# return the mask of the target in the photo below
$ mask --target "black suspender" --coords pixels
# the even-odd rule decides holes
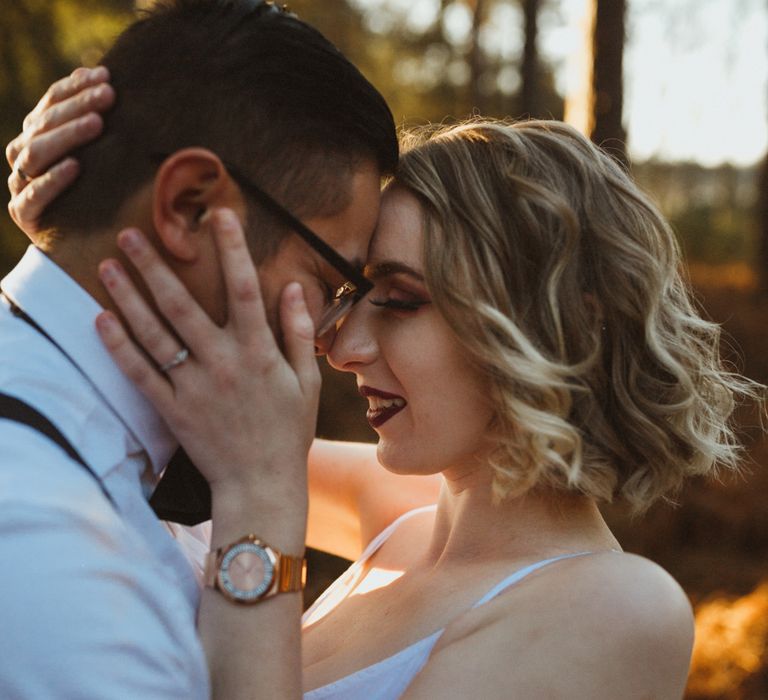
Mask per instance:
[[[81,369],[77,364],[61,346],[35,321],[12,300],[3,292],[2,288],[0,288],[0,294],[7,302],[13,315],[26,323],[43,336],[82,373]]]
[[[53,423],[37,410],[19,399],[0,392],[0,417],[21,423],[36,430],[47,437],[63,449],[66,454],[74,461],[78,463],[90,474],[96,479],[102,491],[110,502],[116,507],[111,496],[104,486],[101,480],[87,463]]]
[[[31,427],[47,437],[63,449],[72,460],[78,463],[90,474],[96,479],[102,491],[110,502],[115,505],[111,496],[104,486],[101,480],[87,463],[53,423],[36,409],[19,399],[0,392],[0,418],[5,418]],[[0,290],[0,294],[9,302],[13,314],[26,322],[45,337],[69,359],[69,357],[50,336],[31,318],[5,295]]]
[[[90,468],[77,451],[58,429],[45,416],[29,405],[19,399],[0,392],[0,418],[6,418],[26,425],[36,430],[44,435],[61,447],[71,459],[77,462],[90,472]]]
[[[161,480],[148,503],[160,519],[169,520],[187,525],[194,525],[211,518],[211,494],[209,485],[183,450],[179,449],[171,459]],[[33,408],[13,397],[0,393],[0,418],[5,418],[25,424],[37,430],[59,445],[74,460],[80,464],[94,477],[109,500],[116,505],[100,479],[55,426],[48,419]],[[0,290],[0,295],[9,303],[11,312],[41,334],[55,347],[85,376],[82,370],[74,360],[47,332]]]

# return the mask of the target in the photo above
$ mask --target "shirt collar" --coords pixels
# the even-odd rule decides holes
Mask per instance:
[[[38,248],[30,246],[18,264],[2,281],[3,292],[49,334],[78,366],[130,432],[146,450],[156,475],[164,468],[178,444],[158,413],[141,393],[119,369],[100,340],[95,328],[95,318],[103,309],[88,293]]]

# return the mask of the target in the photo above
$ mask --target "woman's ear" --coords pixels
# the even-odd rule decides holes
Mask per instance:
[[[155,230],[163,246],[169,254],[184,262],[195,262],[208,229],[204,224],[204,216],[215,207],[230,207],[244,218],[245,206],[239,189],[216,154],[204,148],[185,148],[170,155],[159,168],[155,177],[153,189],[152,218]]]

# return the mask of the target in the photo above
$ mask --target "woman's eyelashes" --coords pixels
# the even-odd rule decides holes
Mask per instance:
[[[424,296],[400,290],[390,289],[381,293],[369,300],[372,305],[389,310],[405,312],[416,312],[422,307],[430,303],[430,300]],[[372,294],[376,295],[376,291]]]
[[[424,305],[430,303],[427,301],[407,301],[396,299],[371,299],[370,303],[377,307],[381,307],[393,310],[406,311],[416,311]]]

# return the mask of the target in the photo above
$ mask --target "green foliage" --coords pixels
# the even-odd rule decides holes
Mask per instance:
[[[447,0],[432,3],[368,2],[361,0],[300,0],[288,4],[302,18],[316,26],[342,50],[383,93],[391,107],[398,124],[406,124],[443,121],[446,117],[460,119],[477,112],[490,116],[520,116],[522,111],[519,105],[519,55],[509,56],[497,48],[484,51],[478,74],[472,75],[472,37],[454,29],[456,23],[447,20],[461,16],[457,24],[465,26],[472,20],[472,3]],[[481,25],[480,44],[487,30],[500,31],[499,21],[509,22],[508,34],[521,34],[519,0],[495,0],[485,3]],[[552,67],[543,64],[539,81],[542,115],[563,116],[563,98],[555,91]]]
[[[758,174],[756,168],[738,169],[727,165],[714,168],[706,168],[694,163],[673,164],[651,161],[633,165],[633,174],[644,189],[648,191],[670,221],[679,238],[688,260],[713,264],[740,262],[752,263],[755,259],[758,237],[755,208],[758,196],[757,185]]]
[[[131,0],[14,0],[3,5],[3,20],[0,24],[0,143],[7,144],[19,131],[22,120],[52,82],[82,63],[95,64],[114,37],[131,18],[133,4]],[[0,275],[4,274],[16,261],[27,245],[27,241],[4,210],[0,217]],[[3,181],[11,173],[5,163]]]
[[[446,15],[471,16],[469,5],[455,0],[432,3],[432,16],[423,13],[415,20],[419,4],[422,10],[430,3],[366,2],[362,0],[293,0],[289,5],[294,12],[327,35],[384,93],[399,124],[442,120],[447,116],[461,119],[476,110],[493,117],[519,114],[514,76],[519,58],[498,55],[488,50],[473,86],[470,65],[471,42],[447,30]],[[0,30],[0,142],[7,143],[18,133],[22,120],[50,83],[80,64],[94,65],[112,40],[134,15],[133,0],[15,0],[6,7]],[[0,217],[0,275],[12,265],[27,243],[4,212]],[[547,114],[562,115],[562,100],[555,92],[551,69],[541,71],[542,104]],[[517,0],[496,0],[486,3],[485,27],[496,19],[495,9],[518,6]],[[143,7],[151,4],[150,0],[135,3]],[[519,25],[509,29],[519,33]]]
[[[676,216],[672,217],[671,222],[678,234],[687,259],[714,264],[718,264],[753,260],[756,241],[754,226],[754,216],[748,211],[731,207],[725,207],[702,203],[691,206]]]
[[[123,7],[131,3],[119,2],[106,3],[100,2],[87,2],[68,0],[57,0],[53,6],[53,13],[57,30],[58,48],[62,56],[73,65],[96,65],[106,49],[110,46],[116,37],[134,16],[129,7]]]
[[[463,118],[476,111],[488,116],[521,116],[519,54],[489,42],[486,29],[522,36],[520,0],[486,0],[476,37],[471,31],[474,4],[461,0],[406,2],[391,0],[291,0],[290,9],[325,33],[385,95],[399,125]],[[116,35],[134,16],[134,0],[15,0],[5,6],[0,31],[0,143],[5,144],[18,133],[23,118],[51,82],[81,63],[94,64]],[[690,258],[710,262],[752,260],[756,237],[752,216],[755,193],[743,182],[745,174],[726,168],[710,172],[690,163],[677,166],[650,163],[635,165],[635,174],[658,199],[664,212],[670,217]],[[27,243],[3,211],[0,215],[0,275],[10,268]],[[554,87],[553,66],[541,65],[537,81],[541,116],[562,117],[564,101]],[[473,64],[473,40],[482,49],[481,60]],[[547,0],[541,8],[557,12],[558,2]],[[754,183],[754,175],[746,172],[747,180]],[[147,6],[152,0],[141,0],[137,4]]]

